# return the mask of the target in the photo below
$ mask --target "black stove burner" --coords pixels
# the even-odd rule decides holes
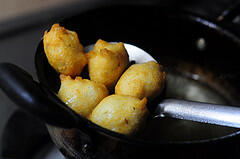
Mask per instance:
[[[28,114],[19,110],[16,110],[9,119],[7,123],[3,132],[2,137],[1,146],[2,144],[1,156],[4,158],[18,159],[21,158],[44,159],[64,159],[63,155],[61,154],[51,141],[50,139],[47,131],[44,124],[34,118]]]
[[[24,112],[17,110],[12,115],[9,119],[5,127],[2,137],[1,146],[2,144],[1,155],[4,159],[20,159],[24,158],[33,159],[66,159],[55,146],[52,142],[50,138],[46,129],[45,125],[31,116]],[[240,153],[240,141],[236,140],[236,142],[229,143],[223,144],[214,144],[212,148],[207,151],[204,149],[200,149],[197,151],[193,151],[189,150],[188,152],[179,150],[177,154],[173,154],[169,153],[173,150],[169,150],[168,158],[176,157],[181,158],[188,158],[188,156],[194,156],[196,157],[191,159],[205,159],[220,158],[239,159]]]

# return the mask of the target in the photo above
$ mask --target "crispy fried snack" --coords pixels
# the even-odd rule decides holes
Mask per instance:
[[[135,97],[118,95],[110,95],[102,100],[93,111],[91,115],[90,116],[90,120],[95,123],[103,127],[111,130],[116,132],[128,135],[135,133],[141,126],[144,122],[148,114],[148,111],[146,105],[147,101],[146,97],[141,100]]]
[[[118,43],[109,43],[100,39],[96,43],[93,50],[89,53],[88,54],[88,58],[89,62],[88,65],[89,75],[91,80],[105,84],[108,88],[110,88],[114,87],[114,86],[121,75],[126,68],[129,62],[128,54],[122,42]]]
[[[124,73],[121,77],[116,85],[115,89],[115,93],[121,95],[125,95],[134,96],[140,99],[144,97],[148,97],[146,98],[151,99],[160,94],[163,88],[164,88],[164,84],[166,79],[166,75],[163,71],[163,70],[162,66],[155,62],[151,61],[146,63],[140,64],[135,64],[129,67]]]
[[[83,46],[80,44],[77,33],[66,29],[58,24],[54,24],[49,32],[45,31],[43,39],[44,49],[46,55],[49,63],[55,70],[63,74],[68,75],[76,75],[80,74],[83,68],[87,63],[87,59],[83,52]]]
[[[83,78],[77,76],[74,80],[70,76],[60,75],[61,82],[61,86],[58,93],[59,98],[71,108],[79,114],[87,118],[100,101],[107,96],[108,96],[108,90],[105,85],[91,81],[87,79],[81,79]]]

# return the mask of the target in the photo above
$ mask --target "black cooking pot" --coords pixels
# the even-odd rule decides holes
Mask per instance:
[[[167,81],[166,88],[160,98],[147,104],[150,111],[164,98],[168,97],[222,104],[235,105],[240,105],[239,91],[240,87],[240,64],[237,56],[240,49],[239,29],[229,21],[235,16],[235,9],[219,18],[219,21],[211,21],[190,13],[169,10],[155,6],[127,5],[119,5],[94,9],[64,20],[59,24],[66,28],[77,32],[83,45],[94,44],[99,38],[109,41],[121,41],[135,45],[150,53],[164,68],[167,73]],[[22,70],[11,64],[1,64],[0,69],[1,75],[0,82],[1,87],[15,102],[46,122],[50,134],[53,140],[67,158],[105,159],[126,158],[152,158],[165,156],[183,158],[192,158],[198,156],[199,158],[222,157],[221,152],[226,150],[226,145],[239,140],[239,129],[230,128],[174,119],[149,117],[146,127],[134,137],[130,137],[115,133],[100,127],[81,117],[67,107],[54,95],[58,90],[60,85],[59,76],[48,63],[43,48],[42,40],[37,49],[35,62],[40,84],[35,82]]]

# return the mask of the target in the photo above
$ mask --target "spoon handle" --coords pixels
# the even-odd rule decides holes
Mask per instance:
[[[189,101],[173,99],[167,99],[162,101],[159,105],[157,109],[158,115],[164,117],[166,116],[175,118],[179,119],[195,121],[199,122],[212,124],[226,126],[231,127],[240,128],[240,108],[236,107],[228,106],[213,104],[198,102]]]
[[[78,124],[77,115],[75,115],[73,111],[66,107],[64,103],[56,97],[56,95],[42,85],[34,81],[30,74],[29,74],[17,66],[9,63],[0,63],[0,87],[5,94],[15,103],[20,107],[49,124],[65,128],[69,128],[73,127]]]

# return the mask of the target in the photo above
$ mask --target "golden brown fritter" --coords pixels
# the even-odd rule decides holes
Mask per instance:
[[[108,90],[105,85],[91,81],[87,79],[81,79],[83,78],[77,76],[74,80],[70,76],[60,75],[61,82],[61,86],[58,93],[59,98],[71,108],[79,114],[87,118],[100,101],[107,96],[108,96]]]
[[[102,83],[108,87],[109,88],[113,88],[119,78],[128,65],[129,61],[128,54],[122,42],[118,43],[109,43],[100,39],[96,43],[93,50],[89,53],[88,54],[88,61],[89,59],[88,67],[90,79],[94,81]]]
[[[90,116],[90,120],[95,123],[103,127],[116,132],[129,135],[135,133],[141,126],[146,118],[148,114],[148,111],[146,106],[147,100],[146,98],[145,98],[141,100],[135,97],[130,96],[116,95],[110,95],[102,100],[93,111],[91,115]]]
[[[83,68],[87,63],[87,59],[83,52],[83,46],[80,44],[77,33],[66,29],[58,24],[54,24],[49,32],[45,31],[44,38],[43,36],[44,50],[46,55],[49,63],[56,71],[66,75],[76,75],[80,74]]]
[[[163,70],[162,66],[157,63],[153,61],[151,61],[146,63],[140,64],[135,64],[129,67],[124,73],[121,77],[116,85],[115,89],[115,93],[121,95],[127,95],[134,96],[140,99],[144,97],[148,97],[146,98],[151,99],[156,96],[159,95],[164,87],[166,76],[165,72],[163,72]]]

